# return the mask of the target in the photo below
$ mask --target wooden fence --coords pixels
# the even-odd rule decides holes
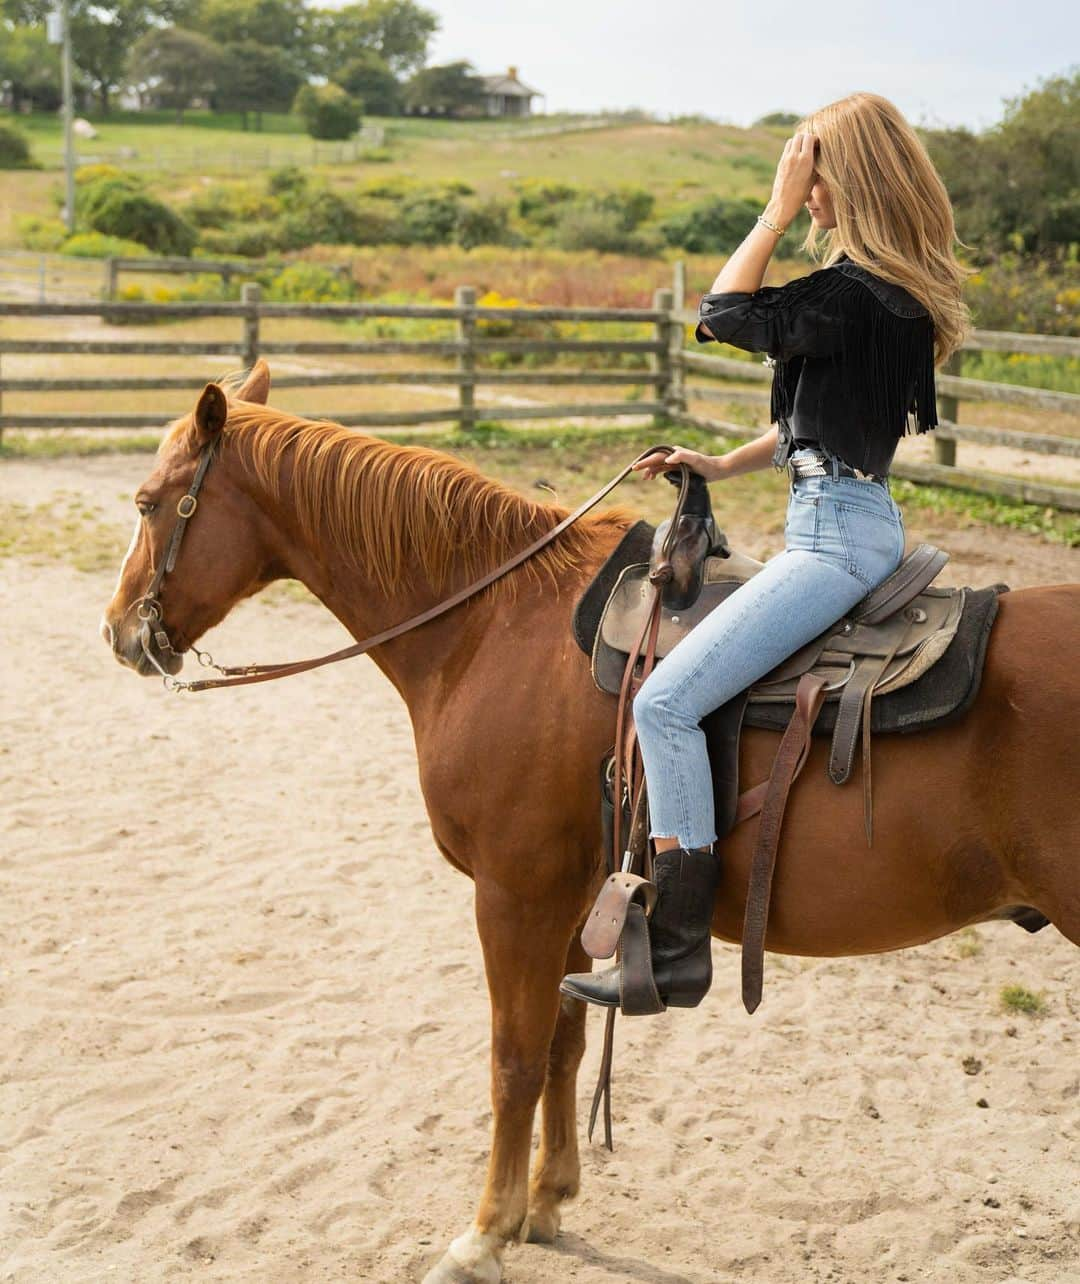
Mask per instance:
[[[652,416],[702,428],[723,437],[743,437],[754,430],[707,414],[710,404],[735,402],[761,408],[763,428],[769,401],[769,389],[724,386],[732,381],[766,384],[772,376],[764,365],[685,350],[685,324],[697,319],[685,309],[685,280],[677,264],[674,289],[656,290],[652,309],[528,308],[477,307],[474,288],[459,286],[453,306],[423,305],[267,303],[256,284],[244,284],[240,303],[0,303],[0,317],[92,316],[125,321],[218,317],[238,320],[242,333],[236,340],[0,339],[0,364],[5,354],[92,354],[234,356],[247,367],[261,355],[410,356],[454,358],[454,369],[364,370],[307,373],[274,378],[276,388],[395,384],[409,386],[449,385],[458,389],[457,402],[440,408],[329,415],[346,426],[381,428],[451,421],[468,430],[481,419],[516,420]],[[962,378],[945,368],[937,377],[941,425],[936,431],[934,462],[895,460],[893,473],[910,480],[954,486],[1080,512],[1080,487],[1039,482],[956,466],[956,445],[961,442],[1008,447],[1040,454],[1080,458],[1080,438],[959,424],[959,402],[993,402],[1051,411],[1080,420],[1080,395]],[[454,322],[455,338],[440,340],[373,339],[363,340],[267,341],[262,332],[264,321],[297,317],[307,319],[411,318]],[[650,386],[652,399],[478,406],[477,389],[509,385]],[[53,378],[0,378],[0,410],[4,392],[48,392],[196,389],[204,379],[161,375],[95,378],[67,375]],[[483,321],[559,321],[639,323],[652,328],[648,339],[485,338]],[[160,428],[162,414],[103,411],[92,413],[0,413],[0,434],[5,429]],[[496,355],[628,354],[644,355],[647,369],[568,370],[560,367],[529,371],[490,369],[483,359]],[[1080,338],[976,331],[967,350],[992,350],[1080,356]]]
[[[78,303],[0,303],[0,317],[93,316],[128,322],[221,317],[239,320],[243,335],[235,340],[0,339],[0,361],[9,354],[192,355],[234,356],[247,367],[260,356],[290,355],[454,357],[456,369],[356,370],[274,377],[275,388],[395,384],[411,386],[449,385],[458,387],[457,405],[420,410],[336,414],[329,417],[346,426],[389,427],[451,421],[466,429],[482,419],[516,420],[665,415],[669,409],[676,350],[681,344],[681,328],[672,316],[670,290],[657,290],[653,309],[624,309],[477,307],[475,287],[459,286],[453,306],[344,303],[323,304],[263,302],[258,284],[245,283],[240,303],[134,303],[89,301]],[[261,333],[264,321],[281,318],[336,320],[370,318],[442,320],[455,323],[455,338],[443,340],[376,339],[362,340],[267,341]],[[483,406],[475,404],[478,386],[525,385],[652,386],[653,400]],[[485,321],[537,322],[642,323],[652,327],[652,338],[636,340],[486,338],[478,325]],[[66,376],[44,378],[0,377],[0,393],[35,392],[150,390],[201,387],[204,378],[158,376],[85,377]],[[124,413],[107,410],[93,413],[0,413],[0,432],[6,429],[100,429],[161,427],[162,413]],[[478,360],[495,355],[644,354],[648,368],[636,370],[492,370]]]
[[[112,256],[104,260],[103,298],[116,300],[120,272],[156,275],[193,275],[202,274],[219,276],[227,290],[234,277],[248,279],[262,271],[283,269],[288,266],[287,260],[259,259],[244,259],[228,260],[167,257],[153,258]],[[332,273],[344,282],[353,283],[352,271],[349,264],[319,263],[320,267]]]

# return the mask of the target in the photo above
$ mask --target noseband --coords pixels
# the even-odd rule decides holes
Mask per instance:
[[[177,502],[176,512],[177,517],[164,554],[145,592],[136,604],[136,612],[141,624],[138,635],[143,654],[163,678],[167,687],[180,686],[162,665],[151,646],[151,640],[163,658],[169,655],[181,658],[174,648],[164,625],[162,608],[158,594],[166,575],[174,569],[182,541],[189,521],[197,509],[199,493],[214,455],[215,440],[211,440],[202,449],[193,479],[186,493]],[[212,665],[209,655],[192,648],[201,663]]]
[[[341,650],[304,661],[231,667],[218,666],[208,654],[191,647],[202,666],[215,669],[222,677],[182,682],[166,671],[151,648],[151,640],[161,654],[179,657],[164,626],[162,609],[158,594],[166,575],[173,570],[185,530],[198,505],[198,495],[214,453],[216,438],[203,447],[192,483],[184,496],[178,501],[176,521],[162,561],[143,596],[135,604],[141,622],[139,637],[144,655],[162,677],[168,691],[195,691],[267,681],[300,673],[364,653],[453,609],[534,555],[575,522],[629,475],[635,464],[658,451],[669,455],[675,448],[667,445],[650,446],[597,492],[545,534],[498,567],[436,605],[404,621]],[[665,537],[660,555],[668,579],[672,573],[668,561],[676,540],[679,520],[688,497],[690,470],[686,464],[678,464],[682,482],[675,512]]]

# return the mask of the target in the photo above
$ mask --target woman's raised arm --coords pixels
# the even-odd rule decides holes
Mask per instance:
[[[815,139],[811,133],[802,132],[794,135],[786,142],[774,179],[773,191],[762,217],[785,230],[809,196],[814,176]],[[765,271],[779,238],[775,232],[761,222],[755,222],[754,226],[725,264],[715,279],[710,293],[752,292],[761,287]]]

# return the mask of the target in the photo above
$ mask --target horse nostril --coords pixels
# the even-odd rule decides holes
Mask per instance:
[[[114,637],[112,627],[103,616],[100,625],[100,634],[108,646],[112,649],[114,642]]]

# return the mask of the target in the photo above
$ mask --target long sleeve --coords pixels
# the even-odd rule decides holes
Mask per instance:
[[[853,283],[841,274],[830,269],[822,269],[779,287],[764,286],[753,292],[730,292],[707,294],[701,300],[695,338],[702,343],[717,340],[753,352],[762,352],[782,361],[796,356],[825,357],[840,351],[843,345],[844,308],[843,296],[849,292]]]

